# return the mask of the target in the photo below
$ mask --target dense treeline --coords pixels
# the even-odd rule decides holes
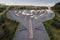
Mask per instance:
[[[44,9],[48,9],[48,7],[44,6],[10,6],[10,10],[39,10]]]
[[[59,13],[60,15],[60,2],[56,3],[52,8],[52,9],[55,13]]]

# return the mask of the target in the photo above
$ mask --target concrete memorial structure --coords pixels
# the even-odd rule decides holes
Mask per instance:
[[[44,22],[53,18],[55,15],[51,10],[11,10],[7,13],[7,17],[10,19],[18,21],[20,23],[16,31],[15,36],[13,40],[50,40],[50,39],[47,33],[43,24],[43,22]]]

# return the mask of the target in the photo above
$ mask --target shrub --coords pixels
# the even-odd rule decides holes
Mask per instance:
[[[4,11],[6,8],[7,7],[0,7],[0,13]]]
[[[3,18],[0,18],[0,24],[5,22]]]
[[[4,37],[8,38],[7,37],[9,36],[10,31],[5,24],[2,28],[4,32]]]

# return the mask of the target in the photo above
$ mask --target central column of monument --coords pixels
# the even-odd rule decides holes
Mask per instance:
[[[29,15],[29,39],[33,39],[33,32],[32,23],[32,19]]]

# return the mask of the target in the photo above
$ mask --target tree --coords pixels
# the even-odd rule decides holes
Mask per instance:
[[[60,15],[60,2],[56,3],[52,8],[52,9],[55,13],[59,13]]]

